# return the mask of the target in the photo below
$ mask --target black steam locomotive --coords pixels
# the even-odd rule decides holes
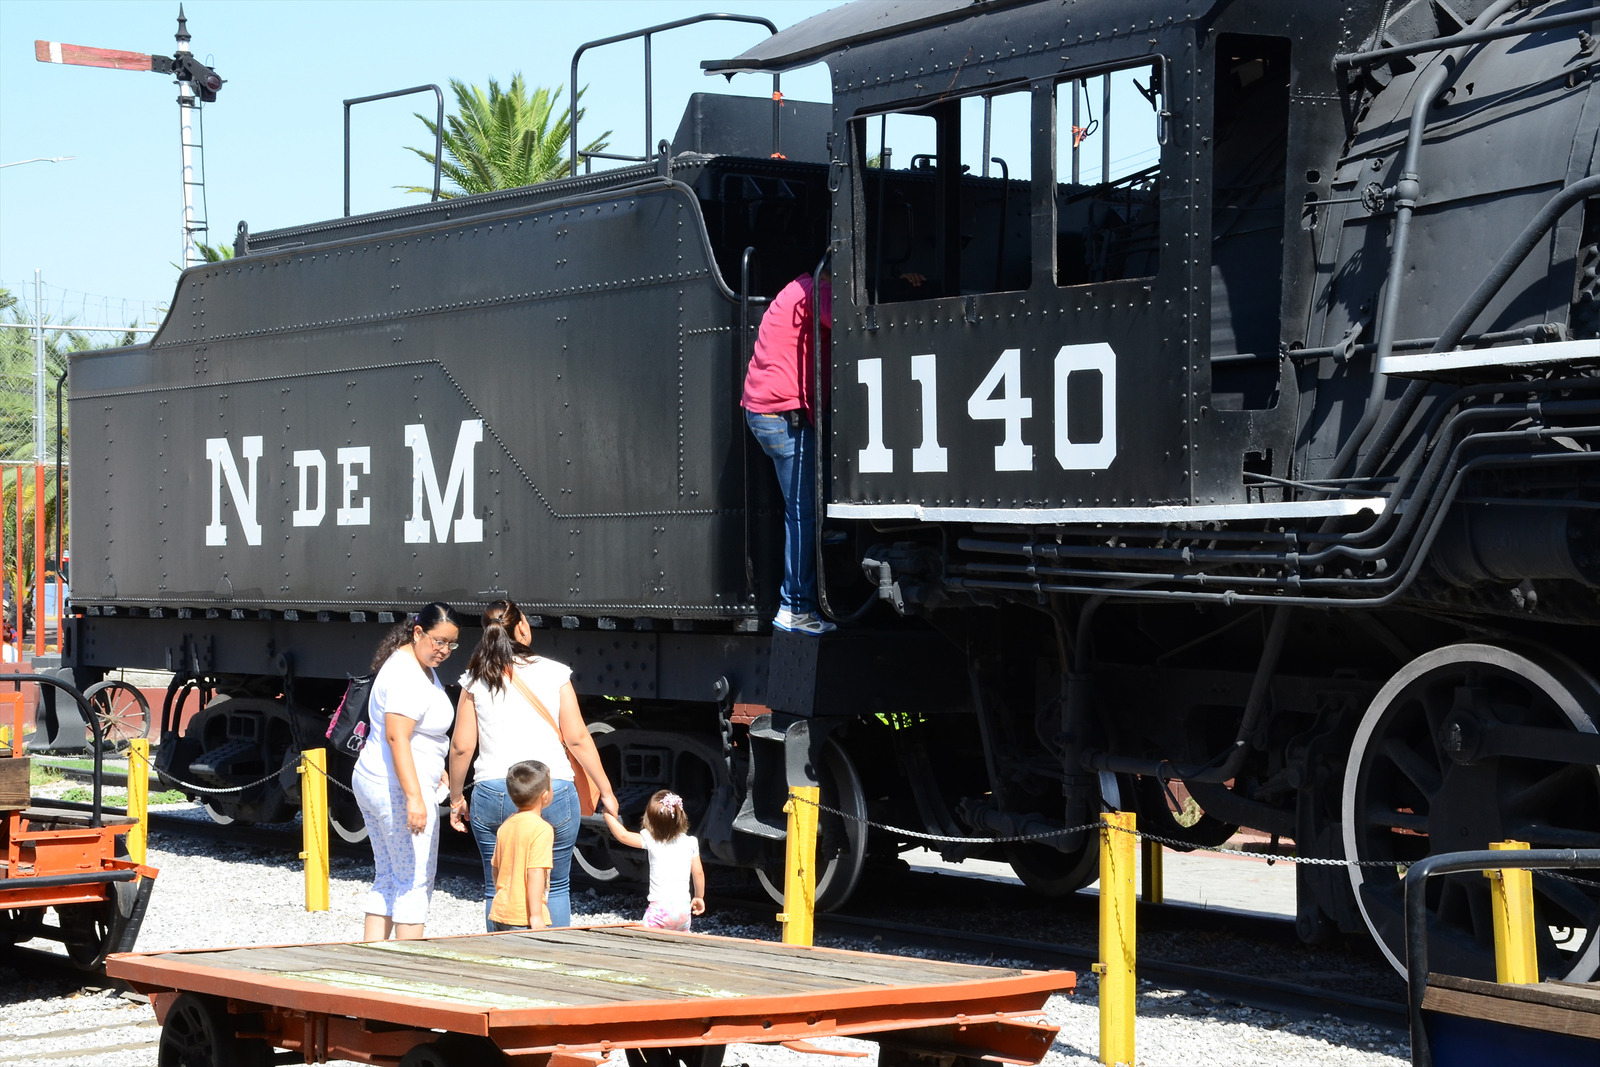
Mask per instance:
[[[1091,822],[1103,804],[1138,810],[1142,828],[1199,847],[1251,826],[1312,855],[1382,863],[1299,869],[1299,932],[1311,942],[1365,927],[1398,958],[1401,870],[1420,856],[1514,838],[1539,846],[1600,845],[1600,376],[1600,55],[1589,0],[1115,0],[863,2],[806,21],[707,71],[775,73],[825,59],[833,75],[832,107],[696,95],[674,140],[631,165],[532,187],[265,232],[240,231],[236,259],[185,271],[168,319],[149,345],[73,357],[75,591],[69,661],[81,677],[124,665],[174,670],[159,751],[172,774],[223,787],[280,776],[213,807],[220,818],[273,820],[296,801],[295,753],[317,742],[347,673],[361,671],[385,624],[429,599],[474,607],[509,592],[539,619],[538,648],[567,663],[626,807],[668,784],[685,796],[709,857],[779,881],[785,785],[819,782],[830,807],[955,838],[1040,833]],[[740,382],[763,306],[786,282],[828,260],[834,276],[830,399],[817,484],[822,607],[845,627],[822,639],[771,631],[782,546],[777,485],[739,418]],[[1600,963],[1600,893],[1536,874],[1541,974],[1588,979]],[[1484,878],[1434,879],[1435,958],[1455,973],[1486,972],[1493,952]],[[1096,877],[1094,838],[1081,832],[1023,845],[945,844],[947,857],[1000,856],[1040,893],[1067,894]],[[912,843],[832,815],[823,821],[823,903],[832,905]],[[589,835],[579,853],[597,877],[637,874],[638,859]]]

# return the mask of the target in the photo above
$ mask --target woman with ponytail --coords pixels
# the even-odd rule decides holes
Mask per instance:
[[[380,644],[372,664],[376,673],[368,704],[371,732],[359,755],[351,785],[367,825],[375,861],[375,881],[365,903],[365,941],[422,938],[437,864],[438,810],[435,791],[443,776],[454,712],[435,671],[458,645],[459,619],[448,605],[433,602],[395,627]]]
[[[552,926],[570,926],[570,866],[582,816],[571,763],[576,761],[600,790],[599,810],[617,813],[616,799],[579,709],[568,666],[533,653],[531,627],[514,601],[500,599],[489,604],[482,615],[482,636],[459,683],[461,688],[448,760],[452,826],[472,832],[484,863],[486,924],[495,891],[493,861],[497,830],[518,809],[508,796],[505,779],[509,766],[524,760],[539,760],[550,769],[553,800],[541,813],[554,830],[553,857],[547,900]],[[469,763],[473,768],[474,782],[470,808],[462,793]]]

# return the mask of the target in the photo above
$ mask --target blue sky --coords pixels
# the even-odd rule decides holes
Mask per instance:
[[[703,0],[586,0],[582,2],[302,0],[187,0],[192,49],[228,80],[216,102],[205,109],[205,172],[211,242],[231,242],[239,219],[256,231],[342,213],[342,99],[432,82],[508,80],[518,70],[533,84],[566,85],[572,51],[584,41],[720,8]],[[40,64],[34,59],[34,39],[165,54],[175,48],[177,0],[123,0],[119,2],[4,0],[0,5],[0,164],[38,156],[77,156],[68,162],[0,169],[0,283],[32,301],[34,268],[44,271],[47,314],[74,314],[84,324],[122,323],[172,296],[180,253],[181,194],[176,86],[159,74]],[[416,201],[393,186],[431,184],[431,168],[403,148],[432,143],[412,112],[434,107],[428,96],[358,106],[352,124],[352,209],[357,213]],[[770,79],[739,75],[730,85],[699,72],[699,60],[735,55],[765,34],[759,26],[714,24],[673,31],[654,41],[655,136],[671,136],[690,92],[770,93]],[[580,72],[587,115],[580,134],[614,130],[613,145],[636,154],[643,144],[642,46],[636,40],[586,54]],[[768,17],[782,29],[836,4],[837,0],[764,0],[727,9]],[[784,77],[787,97],[827,100],[826,68],[817,66]]]
[[[185,4],[193,51],[227,79],[218,100],[204,109],[205,210],[212,244],[231,243],[240,219],[254,231],[335,217],[342,212],[343,99],[434,82],[448,89],[450,78],[483,85],[521,71],[532,85],[566,86],[572,52],[586,41],[717,9],[705,0],[191,0]],[[171,55],[178,6],[175,0],[0,0],[0,164],[34,157],[76,156],[72,161],[0,168],[0,283],[32,304],[34,268],[43,270],[46,314],[91,325],[151,324],[173,292],[181,253],[179,110],[171,78],[157,74],[37,63],[35,39]],[[357,106],[352,121],[352,209],[356,214],[420,201],[395,186],[431,184],[431,168],[405,147],[433,145],[414,112],[434,113],[430,95]],[[770,94],[770,76],[707,77],[698,62],[737,54],[765,35],[759,26],[713,23],[667,32],[654,42],[655,137],[670,137],[693,91]],[[610,129],[612,149],[635,155],[643,151],[643,45],[634,40],[586,53],[578,78],[586,86],[583,141]],[[1146,72],[1112,74],[1115,104],[1110,136],[1114,178],[1155,162],[1154,117],[1131,85]],[[1027,95],[996,99],[991,154],[1006,160],[1013,177],[1028,173]],[[896,169],[933,150],[931,120],[899,116],[887,127]],[[784,29],[841,0],[759,0],[729,8],[766,17]],[[828,101],[827,68],[819,64],[784,75],[784,94],[791,99]],[[962,162],[981,170],[981,100],[964,101]],[[1083,177],[1099,177],[1102,130],[1083,143]],[[1102,82],[1086,85],[1083,122],[1099,113]],[[1068,174],[1069,138],[1061,136],[1060,175]],[[878,148],[875,122],[868,151]]]

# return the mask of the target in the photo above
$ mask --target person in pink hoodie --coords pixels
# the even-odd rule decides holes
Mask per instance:
[[[837,628],[817,613],[814,543],[816,518],[814,490],[818,398],[814,396],[815,365],[813,316],[820,314],[823,397],[828,389],[828,360],[831,332],[831,273],[825,267],[814,287],[812,275],[803,274],[788,284],[769,305],[761,321],[741,400],[751,432],[774,464],[785,504],[784,576],[775,628],[818,636]]]

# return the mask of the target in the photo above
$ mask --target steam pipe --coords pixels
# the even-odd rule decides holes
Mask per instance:
[[[1388,379],[1381,369],[1383,361],[1392,351],[1402,291],[1411,220],[1421,189],[1418,171],[1421,142],[1432,104],[1454,73],[1468,46],[1463,45],[1448,52],[1423,75],[1412,104],[1408,135],[1400,176],[1394,188],[1397,213],[1393,231],[1392,252],[1372,366],[1373,378],[1370,392],[1360,420],[1331,465],[1330,474],[1337,476],[1347,472],[1376,422],[1386,395]],[[1471,24],[1474,30],[1485,28],[1516,4],[1519,0],[1496,0]]]
[[[1574,182],[1550,199],[1519,235],[1445,328],[1430,351],[1436,353],[1453,350],[1478,316],[1537,244],[1570,208],[1589,197],[1600,196],[1600,175],[1593,175]]]

